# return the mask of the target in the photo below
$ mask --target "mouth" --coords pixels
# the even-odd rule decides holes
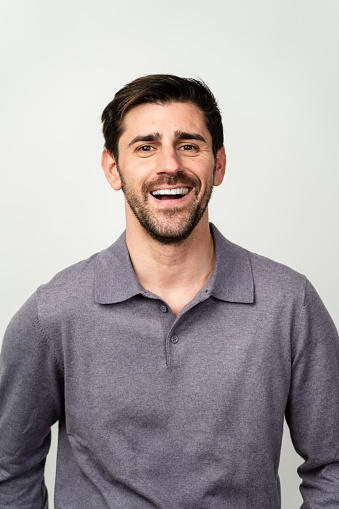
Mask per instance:
[[[153,191],[151,191],[152,196],[159,200],[177,200],[184,197],[185,196],[190,192],[192,188],[188,187],[178,187],[169,189],[168,188],[160,189]]]

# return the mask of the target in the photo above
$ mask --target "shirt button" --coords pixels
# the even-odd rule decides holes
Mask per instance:
[[[164,313],[168,312],[167,311],[167,307],[166,306],[162,304],[161,306],[160,304],[160,311]]]
[[[179,340],[179,338],[178,337],[174,335],[174,336],[171,337],[170,341],[174,344],[176,344]]]

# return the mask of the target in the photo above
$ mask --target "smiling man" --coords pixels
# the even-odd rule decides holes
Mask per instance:
[[[249,252],[225,239],[208,218],[208,206],[213,187],[222,184],[226,164],[221,117],[214,97],[204,82],[168,75],[152,75],[135,80],[120,90],[102,114],[105,145],[101,163],[110,186],[125,195],[126,231],[111,247],[59,273],[50,283],[41,286],[14,317],[7,330],[3,346],[1,366],[0,473],[0,501],[6,509],[47,509],[47,496],[42,475],[49,446],[51,425],[59,420],[59,438],[55,501],[55,509],[148,509],[280,509],[281,501],[278,472],[284,417],[288,423],[295,448],[304,461],[299,470],[305,509],[339,508],[339,343],[336,328],[308,279],[289,268]]]
[[[126,202],[126,240],[133,267],[142,286],[162,298],[170,307],[175,316],[197,294],[211,275],[214,265],[214,245],[209,226],[207,207],[214,185],[220,185],[224,177],[226,160],[222,137],[218,136],[219,146],[213,146],[212,137],[207,128],[202,109],[187,99],[186,102],[144,103],[132,107],[124,116],[124,129],[118,144],[118,155],[115,156],[108,138],[102,158],[102,165],[108,181],[115,190],[123,189]],[[103,113],[104,132],[106,128],[106,117],[113,106],[111,102]]]
[[[198,224],[206,210],[214,185],[220,184],[224,175],[225,165],[224,147],[220,147],[214,157],[211,135],[208,131],[201,111],[198,106],[190,102],[182,103],[173,102],[168,104],[144,104],[137,106],[127,113],[125,119],[125,130],[119,141],[119,163],[105,150],[102,161],[106,175],[113,188],[118,190],[122,187],[129,209],[134,213],[137,219],[130,217],[128,221],[133,222],[139,230],[141,225],[145,231],[161,244],[170,244],[185,240],[193,231]],[[138,190],[133,191],[132,186],[136,187],[141,182],[138,198]],[[204,225],[209,229],[206,213]]]

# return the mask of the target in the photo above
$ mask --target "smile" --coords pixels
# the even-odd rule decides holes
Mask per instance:
[[[151,193],[154,197],[161,200],[164,199],[177,199],[181,198],[186,195],[187,195],[190,190],[190,188],[186,187],[177,187],[179,188],[165,189],[161,189],[153,191]]]

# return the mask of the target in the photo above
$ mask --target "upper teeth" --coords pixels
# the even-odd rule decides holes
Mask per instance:
[[[189,192],[189,188],[185,187],[180,187],[182,188],[166,189],[160,189],[152,192],[153,195],[173,195],[182,194],[184,195],[188,193]]]

